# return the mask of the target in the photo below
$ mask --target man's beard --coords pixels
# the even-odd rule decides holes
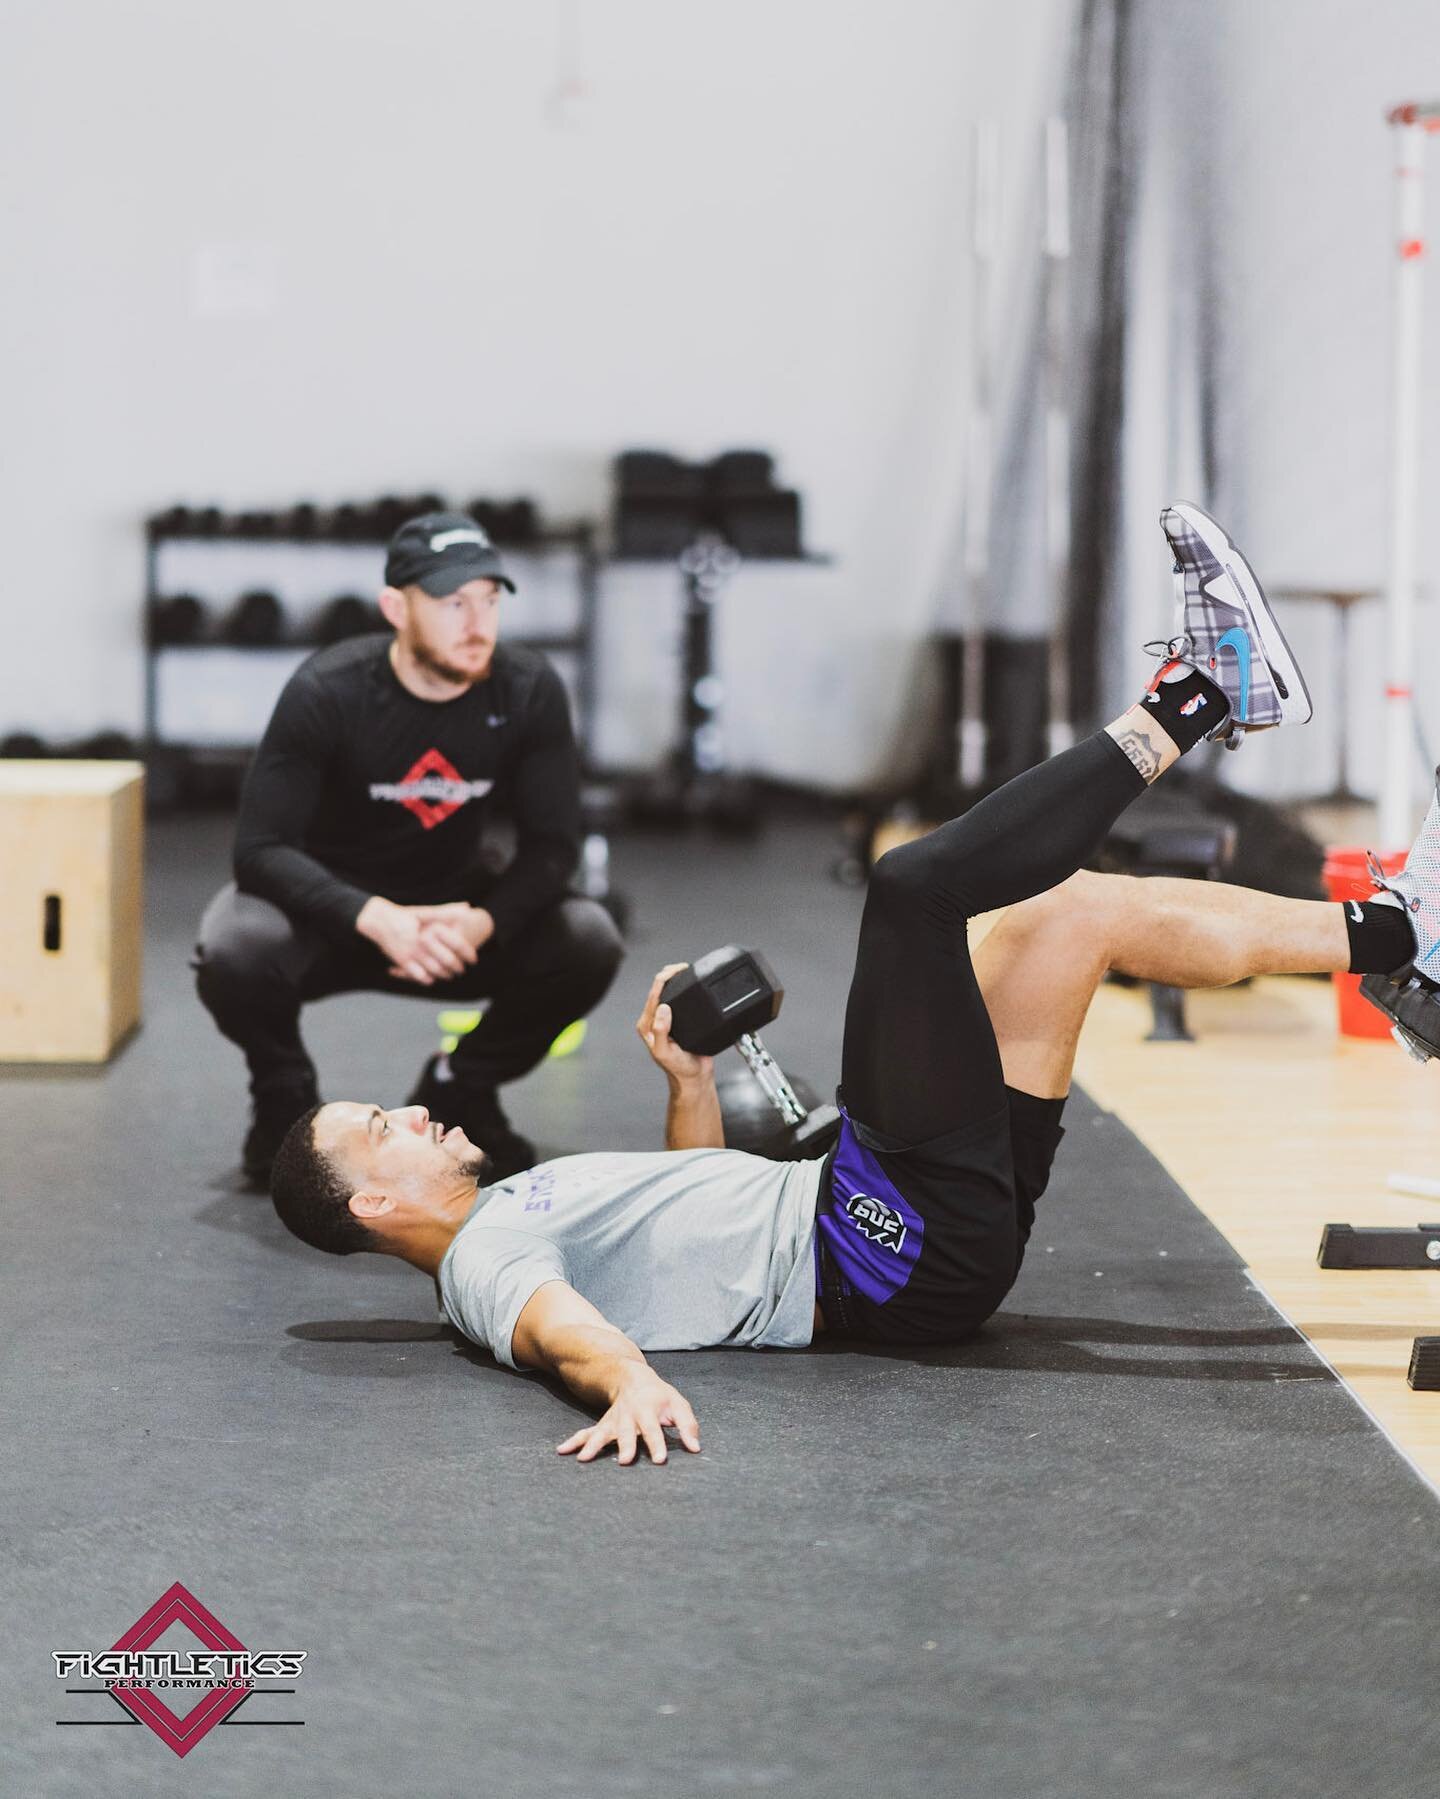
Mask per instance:
[[[480,1148],[472,1148],[471,1152],[461,1158],[458,1164],[460,1173],[466,1177],[475,1179],[478,1184],[484,1184],[481,1178],[490,1164],[490,1157]]]
[[[479,673],[451,664],[418,639],[411,644],[410,649],[415,662],[426,671],[442,680],[469,685],[475,684],[489,674],[489,658]]]

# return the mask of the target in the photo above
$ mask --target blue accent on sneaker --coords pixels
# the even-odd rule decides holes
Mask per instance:
[[[1251,682],[1251,645],[1248,633],[1242,627],[1236,626],[1227,631],[1217,640],[1211,662],[1213,668],[1218,662],[1219,652],[1227,646],[1234,651],[1239,665],[1240,689],[1234,709],[1236,722],[1242,724],[1248,723]]]
[[[1175,623],[1166,651],[1207,675],[1228,701],[1226,715],[1206,734],[1234,747],[1251,731],[1304,722],[1313,712],[1304,680],[1253,569],[1223,527],[1199,506],[1182,502],[1165,507],[1160,521],[1174,558]],[[1233,652],[1230,660],[1219,654],[1223,647]]]

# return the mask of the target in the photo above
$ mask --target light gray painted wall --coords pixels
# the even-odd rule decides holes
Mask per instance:
[[[1211,281],[1218,334],[1219,480],[1212,500],[1270,586],[1384,585],[1388,542],[1393,145],[1383,114],[1396,101],[1440,96],[1440,9],[1424,0],[1146,0],[1142,7],[1148,152],[1143,226],[1131,306],[1138,336],[1132,373],[1139,421],[1130,453],[1131,628],[1116,663],[1118,699],[1144,667],[1133,646],[1164,619],[1165,583],[1154,578],[1159,540],[1152,521],[1167,492],[1196,480],[1196,446],[1188,415],[1189,288]],[[1314,726],[1257,740],[1223,766],[1234,783],[1254,792],[1301,794],[1328,788],[1334,776],[1340,691],[1333,620],[1318,608],[1282,605],[1285,629],[1310,678],[1318,713]],[[1430,269],[1426,297],[1421,575],[1434,596],[1421,615],[1417,680],[1424,726],[1440,756],[1440,557],[1434,528],[1440,491],[1440,271]],[[1356,613],[1348,681],[1352,779],[1372,793],[1380,774],[1383,608]],[[1440,230],[1440,143],[1429,150],[1430,225]],[[1196,237],[1207,217],[1213,221],[1213,254]]]
[[[721,628],[735,686],[732,753],[755,768],[846,783],[883,765],[906,728],[919,634],[952,600],[968,372],[964,224],[972,118],[1004,112],[1010,295],[1024,287],[1031,146],[1066,50],[1070,5],[1055,0],[992,9],[910,0],[895,8],[747,0],[717,10],[650,0],[380,4],[375,0],[253,0],[243,9],[175,0],[9,0],[0,84],[0,189],[7,254],[0,378],[9,428],[0,513],[9,562],[0,726],[76,732],[139,720],[140,516],[177,497],[256,505],[436,485],[456,492],[535,490],[554,512],[601,507],[611,451],[646,440],[698,454],[741,440],[772,444],[807,499],[810,541],[838,557],[834,569],[779,581],[750,570]],[[1384,580],[1391,185],[1387,103],[1440,88],[1440,11],[1427,0],[1153,0],[1145,7],[1143,238],[1133,285],[1128,617],[1112,657],[1117,701],[1144,668],[1135,645],[1165,623],[1166,583],[1154,516],[1166,496],[1199,480],[1185,345],[1194,209],[1213,211],[1220,360],[1221,507],[1272,584]],[[602,746],[620,760],[654,755],[669,738],[675,612],[666,581],[625,577],[608,589]],[[1296,612],[1288,618],[1323,712],[1314,730],[1253,744],[1231,770],[1247,786],[1298,791],[1329,779],[1336,683],[1325,620]],[[1377,773],[1379,610],[1358,626],[1350,717],[1361,784]],[[202,317],[195,292],[203,258],[235,248],[256,312]],[[1428,292],[1426,394],[1440,386],[1440,280]],[[1008,594],[999,621],[1030,630],[1040,618],[1031,592]],[[1440,639],[1440,598],[1423,617],[1421,685]],[[1440,422],[1426,440],[1426,517],[1440,476]],[[574,71],[585,93],[556,112],[556,85]],[[1421,572],[1440,596],[1431,534]]]
[[[838,559],[833,569],[781,584],[754,571],[723,630],[728,657],[750,651],[731,750],[738,764],[845,784],[883,765],[904,722],[916,639],[942,599],[959,476],[967,364],[963,224],[971,120],[981,108],[1002,114],[1016,183],[1064,60],[1071,0],[980,7],[911,0],[889,8],[814,0],[734,0],[720,8],[657,0],[246,0],[9,0],[0,86],[7,280],[0,374],[10,432],[0,517],[7,554],[8,655],[0,666],[0,727],[76,731],[139,720],[141,516],[178,498],[240,507],[440,486],[456,495],[533,491],[556,514],[602,506],[612,451],[646,442],[701,454],[739,442],[770,445],[806,497],[809,540]],[[669,739],[674,604],[669,583],[612,581],[603,744],[613,754],[650,755]],[[557,106],[557,83],[574,72],[585,93]]]

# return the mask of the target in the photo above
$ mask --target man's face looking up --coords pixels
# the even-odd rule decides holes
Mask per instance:
[[[419,1199],[447,1197],[464,1182],[478,1180],[487,1159],[458,1126],[447,1128],[419,1105],[385,1110],[377,1105],[344,1101],[322,1106],[314,1126],[315,1144],[354,1190],[405,1195]]]

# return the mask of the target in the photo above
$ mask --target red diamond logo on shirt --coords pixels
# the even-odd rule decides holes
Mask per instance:
[[[420,782],[428,776],[463,785],[462,778],[451,762],[441,752],[432,748],[424,753],[404,776],[401,785]],[[463,799],[434,800],[417,794],[401,801],[428,831],[454,814],[464,802]]]

